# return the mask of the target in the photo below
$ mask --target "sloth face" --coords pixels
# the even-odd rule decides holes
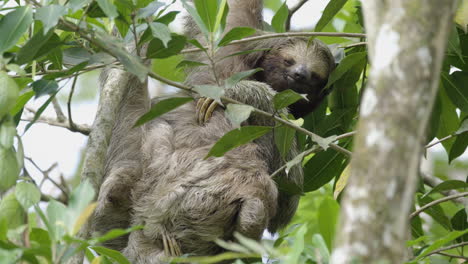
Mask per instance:
[[[327,47],[323,44],[316,41],[312,42],[308,45],[306,40],[300,39],[293,39],[287,43],[274,48],[263,57],[259,64],[263,71],[258,73],[258,80],[267,83],[275,90],[280,92],[289,89],[301,94],[307,94],[308,101],[302,100],[290,106],[291,111],[295,117],[302,117],[315,109],[327,94],[328,90],[323,89],[326,85],[329,75],[334,67],[333,57]]]

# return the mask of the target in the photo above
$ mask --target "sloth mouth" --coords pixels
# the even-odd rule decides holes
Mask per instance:
[[[310,83],[299,81],[295,79],[291,76],[287,74],[286,73],[285,78],[287,82],[288,88],[293,90],[298,93],[310,93],[313,88],[314,87],[311,87]]]

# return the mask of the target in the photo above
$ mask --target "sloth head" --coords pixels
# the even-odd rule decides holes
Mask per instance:
[[[280,92],[289,89],[301,94],[306,94],[309,101],[303,100],[293,104],[290,108],[295,117],[302,117],[313,110],[322,100],[328,93],[330,89],[324,90],[330,74],[335,68],[334,58],[327,46],[318,40],[309,41],[302,38],[295,38],[282,41],[271,46],[270,50],[256,58],[256,67],[263,68],[263,71],[257,73],[255,77],[258,81],[264,82],[268,84],[275,90]]]

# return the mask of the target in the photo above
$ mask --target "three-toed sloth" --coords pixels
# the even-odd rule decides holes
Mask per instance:
[[[285,163],[275,146],[273,132],[228,152],[222,157],[204,158],[213,145],[226,133],[234,128],[221,108],[216,109],[207,123],[199,124],[196,115],[196,102],[190,102],[139,127],[133,128],[135,121],[151,107],[145,83],[140,83],[136,77],[127,74],[129,87],[120,104],[118,116],[109,147],[104,180],[99,195],[97,208],[91,224],[94,231],[104,232],[114,228],[125,228],[135,225],[143,225],[144,229],[131,232],[130,236],[114,239],[106,244],[110,247],[122,251],[132,263],[163,263],[165,258],[184,254],[213,255],[224,251],[214,241],[218,239],[233,240],[235,231],[258,241],[266,228],[273,233],[290,221],[297,207],[300,194],[291,194],[280,190],[270,175]],[[325,95],[323,89],[334,66],[333,58],[327,47],[320,42],[299,38],[260,41],[221,48],[216,55],[218,59],[237,52],[249,49],[269,49],[260,52],[230,57],[216,63],[216,75],[222,80],[238,72],[260,67],[265,69],[253,77],[225,90],[225,96],[271,113],[275,111],[271,100],[277,92],[288,89],[307,94],[309,101],[299,102],[291,106],[291,112],[298,118],[312,111]],[[226,32],[231,28],[244,26],[262,29],[262,0],[228,0],[230,11],[228,15]],[[188,73],[187,84],[191,85],[216,83],[212,72],[205,69],[196,69]],[[296,166],[287,173],[283,172],[276,176],[281,182],[301,188],[303,179],[302,169]],[[243,125],[275,126],[271,118],[253,114]],[[187,36],[203,41],[200,31],[196,29],[193,21],[188,19],[186,26]],[[295,142],[286,158],[291,159],[298,154]],[[109,74],[105,72],[101,76],[104,83]],[[196,54],[195,59],[203,61],[203,56]]]

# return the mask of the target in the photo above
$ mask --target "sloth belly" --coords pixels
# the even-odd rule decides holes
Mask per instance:
[[[232,128],[221,112],[214,114],[211,122],[202,128],[191,119],[173,118],[177,116],[193,116],[193,105],[186,105],[151,122],[150,127],[144,138],[144,153],[147,158],[144,164],[142,181],[138,182],[134,205],[133,223],[145,225],[143,236],[161,246],[162,234],[169,235],[178,243],[182,253],[209,254],[221,250],[213,241],[217,239],[232,240],[234,231],[258,240],[276,211],[277,191],[274,181],[270,178],[266,161],[260,158],[258,146],[253,142],[230,151],[222,157],[204,159],[211,147],[221,136]]]

